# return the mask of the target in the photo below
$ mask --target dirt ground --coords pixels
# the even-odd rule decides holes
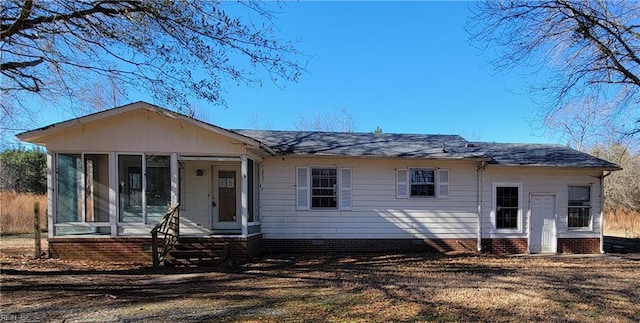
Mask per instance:
[[[78,321],[82,322],[187,321],[500,321],[577,321],[640,322],[640,248],[636,249],[636,239],[608,240],[607,246],[620,252],[605,255],[573,256],[495,256],[468,254],[339,254],[266,256],[249,262],[226,263],[214,268],[172,268],[154,272],[145,264],[108,264],[92,262],[72,262],[55,259],[33,260],[33,239],[22,236],[2,236],[0,240],[0,321]]]

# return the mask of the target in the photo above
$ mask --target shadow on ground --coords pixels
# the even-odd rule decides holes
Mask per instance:
[[[610,236],[604,236],[604,249],[606,253],[618,254],[640,253],[640,238],[629,238]]]

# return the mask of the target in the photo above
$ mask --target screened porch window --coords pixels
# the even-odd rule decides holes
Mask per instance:
[[[251,159],[247,159],[247,173],[248,177],[247,181],[248,185],[247,189],[248,197],[248,222],[256,222],[260,221],[259,214],[259,173],[259,164],[255,162]]]
[[[57,218],[56,216],[57,223],[74,222],[80,222],[82,207],[82,159],[80,154],[58,154],[58,179]]]
[[[119,188],[119,198],[120,204],[119,221],[122,223],[140,223],[153,224],[159,222],[169,206],[171,199],[171,191],[170,160],[169,156],[159,156],[149,155],[144,157],[141,155],[118,155],[118,162]]]
[[[99,233],[106,234],[110,233],[109,220],[109,156],[105,154],[62,154],[57,154],[57,185],[56,224],[72,224],[67,226],[60,226],[55,229],[56,235],[63,234],[76,234]]]

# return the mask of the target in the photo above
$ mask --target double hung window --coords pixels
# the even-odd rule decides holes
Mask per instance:
[[[568,228],[586,228],[590,227],[591,191],[590,186],[569,186],[568,199]]]
[[[431,169],[410,169],[410,197],[435,197],[435,170]]]
[[[296,170],[296,209],[301,210],[315,209],[322,210],[350,210],[352,206],[351,203],[351,178],[352,168],[326,167],[298,167]]]
[[[396,170],[396,198],[447,198],[449,195],[449,170],[445,169],[429,168],[401,168]]]
[[[337,169],[333,168],[311,168],[311,208],[336,208],[338,200],[337,189]]]
[[[496,197],[496,229],[518,229],[519,209],[519,187],[514,187],[498,186],[495,191]]]

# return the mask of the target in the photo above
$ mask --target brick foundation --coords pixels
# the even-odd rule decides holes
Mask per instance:
[[[143,251],[143,245],[151,246],[151,238],[127,238],[123,237],[101,238],[73,238],[55,237],[48,239],[49,251],[49,256],[53,258],[58,258],[72,260],[92,260],[108,262],[125,262],[152,263],[152,255],[150,251]]]
[[[488,253],[501,254],[521,254],[528,253],[528,242],[526,238],[510,238],[508,239],[482,239],[482,252]]]
[[[134,238],[120,237],[98,238],[75,238],[56,237],[48,239],[49,251],[50,258],[56,258],[72,260],[84,260],[88,259],[92,260],[108,262],[124,262],[151,263],[152,259],[151,246],[152,242],[152,238]],[[262,235],[258,234],[250,237],[223,237],[181,238],[179,243],[225,242],[229,244],[229,257],[236,258],[254,257],[262,252]]]
[[[442,252],[456,251],[471,252],[476,252],[477,239],[366,239],[319,239],[315,240],[311,239],[266,239],[262,241],[265,253],[307,253],[330,252],[370,252],[403,251]]]
[[[487,253],[502,254],[521,254],[528,253],[528,242],[526,238],[515,238],[513,239],[482,239],[482,251]],[[559,238],[557,241],[557,253],[594,254],[600,253],[600,242],[599,238]]]
[[[262,235],[258,234],[250,237],[182,238],[180,243],[221,242],[227,242],[229,246],[229,257],[236,258],[255,257],[263,252],[272,253],[307,253],[330,252],[375,252],[398,251],[441,252],[459,251],[464,252],[475,252],[477,240],[473,239],[322,239],[315,240],[309,239],[273,239],[263,240]],[[128,262],[151,263],[150,238],[128,238],[124,237],[106,238],[75,238],[55,237],[48,240],[50,257],[73,260],[83,260],[88,259],[109,262]],[[528,252],[528,242],[526,238],[515,238],[513,239],[482,239],[482,251],[487,253],[504,254],[522,254]],[[600,238],[561,238],[557,240],[558,253],[575,253],[579,254],[600,253]]]
[[[595,254],[601,252],[600,247],[600,238],[559,238],[557,242],[557,249],[558,253],[565,253],[588,254]]]

